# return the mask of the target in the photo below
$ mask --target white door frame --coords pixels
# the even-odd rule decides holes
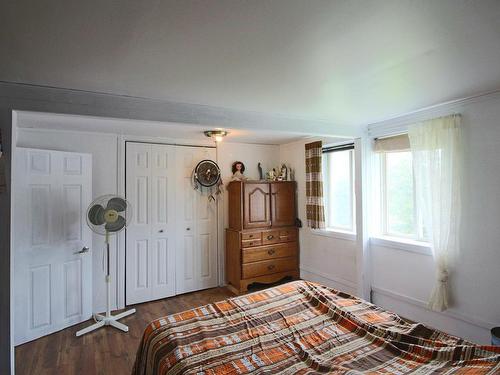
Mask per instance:
[[[217,153],[216,143],[211,141],[201,142],[196,142],[186,139],[178,139],[166,138],[133,136],[122,135],[118,137],[118,179],[117,183],[118,189],[117,194],[125,197],[126,185],[126,142],[148,143],[179,146],[202,147],[215,148]],[[125,231],[121,231],[117,237],[117,260],[116,258],[117,272],[116,283],[117,309],[123,309],[126,303],[125,298],[126,289],[125,282],[126,273],[125,260],[125,248],[126,244]],[[217,266],[218,282],[219,286],[225,285],[224,276],[224,251],[223,230],[223,215],[221,215],[221,209],[222,199],[217,206]]]

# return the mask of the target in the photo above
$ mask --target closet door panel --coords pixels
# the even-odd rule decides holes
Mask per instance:
[[[195,261],[196,257],[196,192],[193,188],[192,179],[192,171],[196,164],[195,154],[197,150],[185,147],[178,147],[176,151],[177,168],[176,189],[177,219],[177,227],[176,268],[176,293],[178,294],[193,291],[198,289],[196,277],[196,265]]]
[[[150,297],[149,286],[150,288],[150,277],[149,273],[150,265],[149,247],[151,231],[150,227],[151,209],[151,170],[150,166],[151,150],[150,144],[127,143],[126,150],[126,197],[131,205],[133,212],[133,218],[126,230],[126,304],[133,304],[148,301]]]
[[[178,146],[176,150],[177,179],[176,190],[177,214],[178,221],[177,225],[176,270],[176,289],[178,294],[217,286],[217,203],[208,199],[208,195],[198,190],[194,190],[192,179],[193,170],[200,161],[206,159],[216,160],[216,153],[214,149],[193,147]]]
[[[126,304],[133,304],[163,298],[177,294],[217,286],[217,204],[209,201],[207,195],[193,189],[192,172],[198,162],[204,159],[216,159],[215,149],[207,148],[148,144],[140,143],[127,143],[126,194],[134,210],[134,219],[127,229],[126,282]]]
[[[127,143],[126,152],[126,195],[133,209],[133,220],[127,228],[126,263],[126,304],[134,304],[175,295],[175,266],[173,245],[175,236],[173,203],[175,199],[174,194],[173,168],[174,152],[173,146],[138,143]]]
[[[198,289],[203,289],[217,286],[217,202],[208,199],[208,195],[196,194],[197,218],[196,222],[197,250],[196,254],[197,258],[196,266],[198,281]],[[210,159],[215,160],[215,150],[209,150]]]
[[[175,195],[175,147],[167,145],[151,145],[151,159],[152,163],[151,168],[152,199],[151,212],[151,242],[152,246],[151,263],[151,287],[152,299],[157,299],[175,295]]]

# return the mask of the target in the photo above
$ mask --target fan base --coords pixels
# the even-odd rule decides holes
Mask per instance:
[[[117,320],[135,313],[137,311],[134,309],[132,309],[121,313],[114,316],[110,314],[108,315],[95,314],[94,319],[98,322],[77,332],[75,336],[81,336],[85,334],[93,331],[100,328],[108,325],[121,330],[128,333],[128,326],[125,325],[117,321]]]

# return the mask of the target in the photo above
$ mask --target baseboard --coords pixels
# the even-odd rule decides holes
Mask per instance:
[[[474,316],[467,315],[453,309],[450,309],[443,312],[437,312],[429,309],[426,302],[419,299],[376,286],[372,286],[373,298],[376,304],[409,318],[424,322],[436,328],[467,339],[485,344],[489,343],[490,337],[490,328],[500,325],[500,322],[490,322]],[[385,302],[384,301],[389,303],[389,307]]]
[[[341,290],[351,294],[357,294],[357,283],[343,278],[334,276],[321,271],[318,271],[309,266],[300,265],[300,270],[301,278],[303,279],[321,283],[339,290]]]

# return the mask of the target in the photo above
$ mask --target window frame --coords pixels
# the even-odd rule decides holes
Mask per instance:
[[[339,233],[343,239],[352,239],[352,235],[356,236],[356,203],[355,180],[355,150],[353,144],[339,146],[338,150],[323,151],[322,158],[322,162],[323,166],[322,170],[323,174],[323,195],[325,210],[325,229],[321,230],[318,234]],[[328,214],[329,208],[329,194],[330,190],[329,177],[330,166],[329,159],[327,155],[335,152],[349,152],[349,195],[351,211],[351,223],[350,227],[334,226],[329,226]],[[348,149],[345,147],[351,147]],[[329,149],[325,147],[324,149]]]

